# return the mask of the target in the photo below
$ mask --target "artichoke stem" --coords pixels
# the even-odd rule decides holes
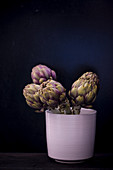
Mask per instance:
[[[60,104],[58,108],[59,108],[59,111],[64,114],[72,114],[70,107],[70,104],[68,99],[66,97],[65,101],[64,101]]]
[[[71,106],[68,106],[62,107],[60,104],[59,109],[60,113],[65,114],[72,114],[70,107]]]
[[[79,104],[78,106],[74,106],[72,107],[73,113],[74,114],[78,115],[79,113],[80,115],[80,111],[81,107]]]
[[[60,114],[60,112],[57,108],[53,109],[54,108],[48,108],[52,113],[56,114]]]

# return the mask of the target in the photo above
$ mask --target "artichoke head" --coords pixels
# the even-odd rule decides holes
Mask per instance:
[[[49,79],[54,79],[55,81],[56,77],[56,74],[54,70],[52,70],[46,66],[41,64],[38,65],[32,68],[31,77],[33,81],[33,83],[38,84],[44,83],[43,82],[48,80]]]
[[[23,90],[23,94],[26,100],[26,103],[31,107],[40,111],[43,111],[43,104],[40,99],[39,96],[39,91],[40,85],[37,85],[33,83],[26,85],[24,89]]]
[[[48,106],[48,108],[50,108],[55,109],[53,108],[58,107],[59,104],[65,100],[66,96],[66,89],[58,82],[54,80],[47,80],[47,81],[42,83],[40,86],[40,91],[39,89],[40,97],[41,102]]]
[[[82,106],[90,105],[91,104],[95,101],[96,97],[99,87],[99,81],[98,77],[95,73],[91,72],[87,72],[85,73],[77,80],[72,84],[72,87],[70,91],[69,92],[69,96],[71,97],[73,106],[81,105]]]

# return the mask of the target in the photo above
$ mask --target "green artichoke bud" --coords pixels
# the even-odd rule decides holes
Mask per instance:
[[[89,105],[91,104],[95,101],[96,97],[99,87],[99,81],[98,77],[95,73],[91,72],[87,72],[85,73],[76,81],[72,84],[72,87],[70,91],[69,92],[69,96],[71,97],[72,105],[75,106],[80,106],[78,105],[83,106]]]
[[[41,84],[43,82],[48,80],[49,79],[54,79],[55,80],[56,79],[56,75],[55,71],[51,70],[51,69],[44,65],[39,64],[39,65],[36,66],[32,68],[31,77],[34,83],[37,84]]]
[[[48,108],[50,108],[55,109],[53,108],[58,107],[59,104],[65,100],[66,96],[66,89],[58,82],[54,80],[47,80],[47,81],[42,83],[40,86],[40,91],[39,89],[40,97],[41,102],[48,106]]]
[[[41,101],[39,97],[39,91],[40,85],[38,85],[31,83],[33,84],[30,84],[26,85],[24,89],[23,90],[23,94],[25,98],[28,105],[33,108],[38,110],[39,111],[44,111],[43,107],[43,103]]]

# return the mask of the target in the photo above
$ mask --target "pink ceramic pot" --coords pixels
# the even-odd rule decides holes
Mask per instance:
[[[46,134],[47,142],[48,156],[58,161],[78,161],[87,159],[92,157],[93,156],[94,146],[95,137],[96,121],[96,110],[82,108],[80,114],[78,115],[73,115],[57,114],[50,112],[52,111],[47,110],[46,113]]]

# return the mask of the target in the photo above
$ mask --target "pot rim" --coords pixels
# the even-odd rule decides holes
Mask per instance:
[[[54,113],[50,110],[46,110],[45,112],[51,114],[63,116],[82,116],[80,115],[84,116],[82,115],[86,116],[85,115],[91,116],[89,115],[94,115],[98,112],[94,109],[89,108],[91,109],[88,108],[84,108],[82,107],[80,111],[80,114],[64,114],[58,113]],[[85,111],[85,112],[84,113],[84,111]]]

